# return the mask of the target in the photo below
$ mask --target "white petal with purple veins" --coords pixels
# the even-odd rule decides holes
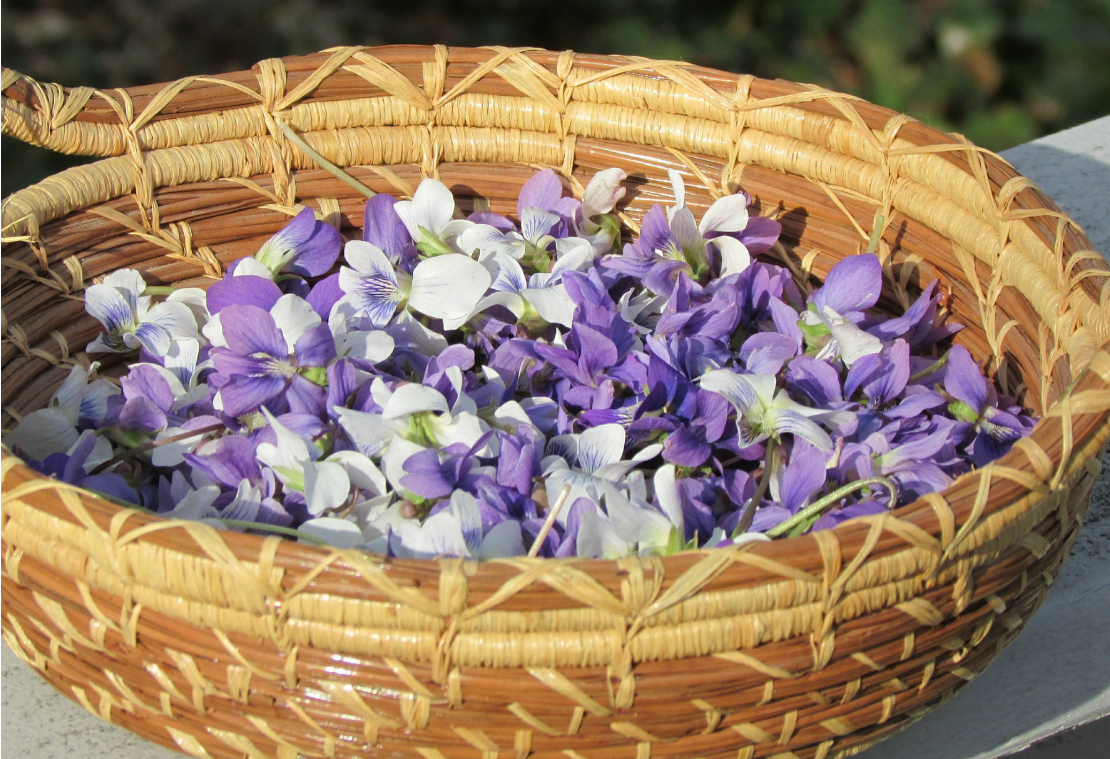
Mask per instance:
[[[360,274],[381,276],[396,284],[396,278],[393,266],[386,255],[376,246],[368,242],[355,240],[347,242],[344,251],[344,257],[353,269]]]
[[[591,474],[606,465],[615,463],[621,460],[624,450],[626,435],[624,428],[619,424],[602,424],[588,429],[578,437],[577,465],[580,469]]]
[[[341,425],[360,452],[368,456],[378,456],[402,430],[403,425],[383,419],[382,415],[335,407]]]
[[[125,297],[115,288],[105,284],[99,284],[88,288],[85,292],[85,307],[87,312],[102,323],[108,332],[116,332],[122,329],[133,328],[135,324],[135,317],[131,305]]]

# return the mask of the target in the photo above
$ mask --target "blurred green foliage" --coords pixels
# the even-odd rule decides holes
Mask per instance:
[[[336,45],[440,42],[455,45],[503,44],[678,59],[727,70],[814,83],[855,94],[999,150],[1110,112],[1110,0],[736,0],[561,0],[555,4],[525,0],[412,0],[405,4],[354,0],[100,0],[92,3],[51,0],[3,0],[2,63],[44,81],[110,87],[167,81],[186,75],[240,70],[263,58],[310,52]],[[75,161],[24,147],[4,138],[1,191],[5,195]]]

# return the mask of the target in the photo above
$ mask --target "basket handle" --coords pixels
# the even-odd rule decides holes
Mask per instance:
[[[69,87],[43,82],[4,66],[0,86],[2,97],[2,134],[61,153],[106,157],[140,153],[140,136],[143,149],[175,147],[196,142],[201,134],[212,140],[260,136],[268,131],[263,119],[227,120],[226,115],[237,110],[283,105],[272,100],[281,98],[286,88],[300,82],[303,97],[360,51],[372,52],[385,62],[402,55],[387,48],[345,48],[308,55],[262,61],[249,70],[210,76],[190,76],[167,83],[101,90],[89,87]],[[380,88],[352,75],[354,86],[362,97],[385,94]],[[410,49],[406,58],[433,57],[433,47]],[[182,127],[152,128],[157,122],[180,122]],[[212,121],[202,129],[198,117],[208,117]],[[158,133],[145,138],[144,131]]]
[[[2,115],[2,134],[61,153],[105,157],[124,155],[136,147],[138,132],[153,121],[165,121],[260,105],[258,77],[250,70],[215,77],[192,76],[169,83],[103,90],[83,86],[67,87],[54,83],[44,83],[4,66],[0,83]],[[213,102],[211,84],[223,84],[217,104]]]

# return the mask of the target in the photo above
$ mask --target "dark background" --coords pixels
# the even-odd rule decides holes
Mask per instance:
[[[979,145],[998,150],[1110,113],[1110,0],[688,0],[491,0],[414,0],[384,3],[371,0],[109,0],[78,2],[57,0],[2,0],[2,64],[44,81],[104,88],[163,82],[184,76],[245,70],[258,60],[348,44],[439,43],[474,46],[497,44],[678,59],[732,71],[809,82],[852,93],[947,130],[960,132]],[[6,195],[74,162],[4,139],[0,194]]]

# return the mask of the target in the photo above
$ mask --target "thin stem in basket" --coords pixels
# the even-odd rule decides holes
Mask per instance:
[[[278,126],[286,137],[320,166],[354,189],[361,194],[367,197],[373,197],[376,193],[371,190],[358,180],[325,158],[312,148],[285,123],[279,121]]]
[[[548,534],[552,529],[557,517],[569,496],[570,492],[570,485],[568,484],[562,490],[556,502],[549,512],[528,554],[528,557],[533,558],[537,556]]]

